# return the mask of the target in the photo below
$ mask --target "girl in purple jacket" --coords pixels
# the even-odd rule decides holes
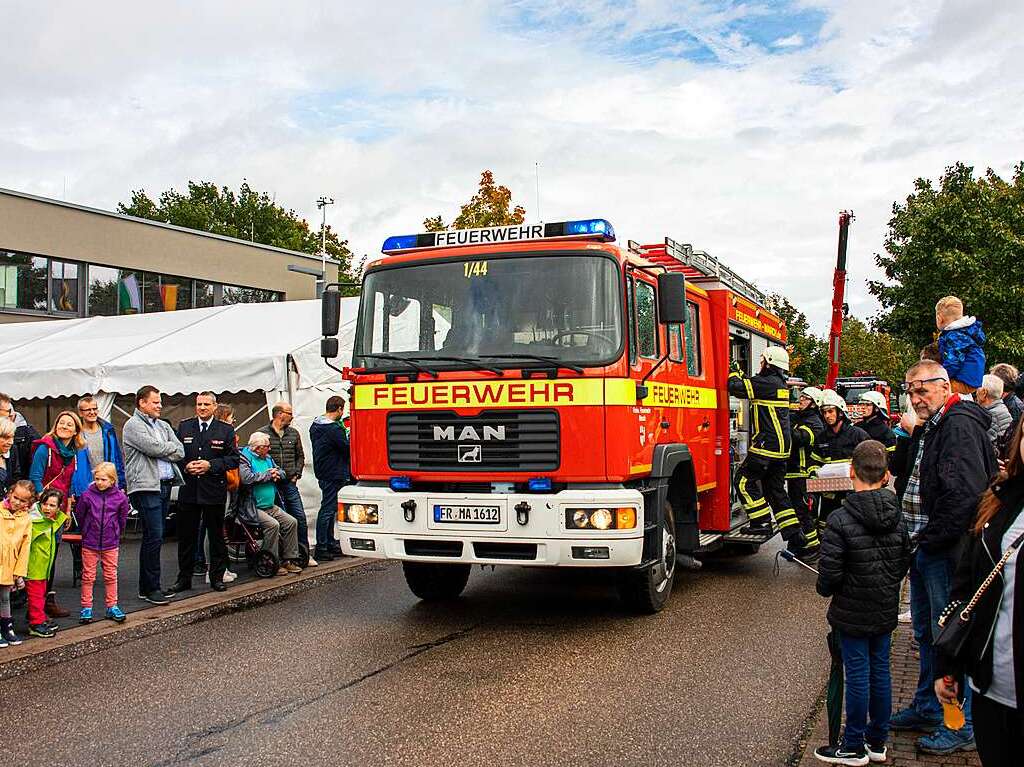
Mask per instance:
[[[126,615],[118,605],[117,588],[118,557],[120,541],[130,509],[128,498],[123,490],[118,487],[116,466],[112,463],[104,462],[97,465],[93,471],[93,482],[78,499],[75,510],[82,537],[81,624],[90,623],[93,619],[92,607],[97,565],[102,564],[105,591],[106,617],[120,623],[126,621]]]

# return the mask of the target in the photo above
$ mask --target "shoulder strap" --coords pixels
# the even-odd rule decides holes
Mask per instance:
[[[1004,553],[993,569],[975,593],[971,600],[961,612],[961,616],[964,617],[971,612],[995,579],[999,576],[1008,560],[1024,541],[1024,532],[1009,545]]]

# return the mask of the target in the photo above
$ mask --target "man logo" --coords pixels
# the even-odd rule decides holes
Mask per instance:
[[[458,462],[463,463],[482,463],[482,445],[477,444],[475,445],[458,445]]]
[[[433,441],[444,441],[448,440],[462,442],[471,440],[476,442],[487,441],[504,441],[506,437],[506,426],[497,427],[484,425],[482,429],[482,434],[474,427],[469,425],[462,427],[456,438],[454,426],[443,427],[434,425],[433,430]]]

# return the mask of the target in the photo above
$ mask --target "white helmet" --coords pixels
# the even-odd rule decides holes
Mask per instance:
[[[815,406],[819,407],[823,404],[824,398],[824,393],[819,388],[811,386],[807,386],[800,392],[800,396],[806,397],[812,401]]]
[[[774,366],[784,371],[789,371],[790,362],[788,353],[784,347],[778,346],[769,346],[762,355],[762,359],[770,365]]]
[[[821,407],[835,407],[845,414],[847,413],[847,404],[845,400],[833,390],[829,389],[825,389],[823,392],[823,401]]]
[[[859,403],[875,405],[874,406],[888,415],[889,409],[885,396],[881,393],[876,391],[869,391],[860,395],[859,399]]]

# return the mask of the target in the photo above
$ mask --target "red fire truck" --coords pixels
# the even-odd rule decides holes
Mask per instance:
[[[464,589],[472,563],[616,568],[621,597],[635,610],[661,610],[671,591],[678,561],[697,568],[696,556],[725,546],[752,553],[766,539],[739,532],[747,519],[733,497],[732,473],[745,456],[748,442],[747,403],[729,397],[725,384],[732,359],[752,373],[767,346],[786,342],[785,329],[759,290],[706,253],[668,239],[661,244],[616,246],[612,225],[603,218],[391,237],[382,246],[385,257],[367,265],[350,365],[341,372],[351,383],[352,473],[358,479],[339,493],[339,530],[343,551],[351,555],[402,560],[408,587],[422,599],[453,598]],[[329,287],[324,296],[324,357],[338,356],[339,293]]]

